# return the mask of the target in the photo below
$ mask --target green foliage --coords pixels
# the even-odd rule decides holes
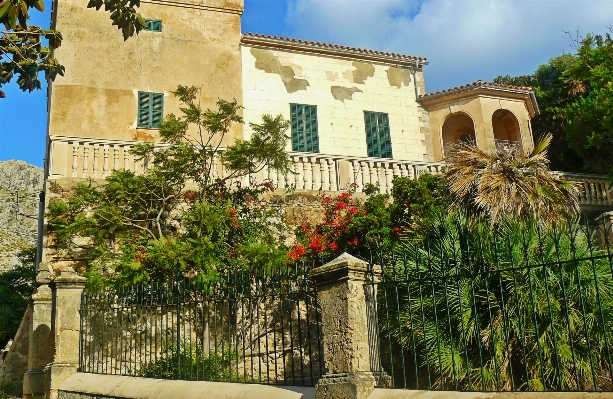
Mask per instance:
[[[36,247],[20,251],[19,255],[20,265],[17,267],[0,275],[0,348],[4,347],[8,341],[14,337],[21,321],[27,306],[27,300],[34,290]]]
[[[231,350],[226,350],[222,352],[212,352],[204,353],[201,346],[184,346],[179,350],[175,347],[171,346],[162,352],[162,354],[158,359],[143,365],[137,374],[142,377],[175,380],[188,380],[209,381],[232,382],[242,382],[242,376],[239,376],[237,370],[237,364],[239,360],[238,354]]]
[[[589,35],[575,43],[577,54],[565,54],[551,59],[548,64],[539,66],[534,74],[514,77],[500,76],[494,80],[499,83],[534,87],[541,113],[532,122],[534,137],[542,137],[549,133],[554,136],[550,152],[551,166],[554,170],[605,174],[610,173],[613,166],[610,154],[613,149],[613,125],[608,111],[613,103],[613,43],[608,32],[605,36]]]
[[[287,253],[280,238],[285,229],[279,209],[270,206],[261,195],[275,189],[269,181],[256,183],[251,177],[266,167],[286,173],[291,165],[285,148],[287,123],[280,117],[264,116],[262,125],[251,124],[254,132],[250,140],[238,141],[221,152],[221,145],[233,124],[242,122],[236,101],[218,101],[218,110],[202,110],[197,101],[199,89],[180,86],[175,93],[183,102],[181,117],[171,114],[164,118],[160,130],[163,142],[171,145],[155,147],[151,144],[139,144],[133,151],[137,158],[145,161],[149,166],[145,174],[140,175],[124,170],[115,171],[100,185],[93,181],[78,185],[69,200],[52,202],[48,208],[48,228],[65,246],[74,247],[77,238],[88,238],[90,286],[108,283],[125,285],[172,279],[178,271],[185,275],[211,278],[230,270],[247,270],[254,267],[278,269],[287,262]],[[222,163],[228,173],[223,179],[213,174]],[[246,180],[250,181],[249,185],[240,184]]]
[[[31,92],[37,89],[41,89],[41,82],[39,78],[39,72],[44,72],[46,80],[53,81],[58,75],[63,76],[66,69],[52,55],[53,50],[59,47],[63,39],[62,34],[56,30],[44,29],[38,26],[29,25],[30,12],[33,8],[41,13],[45,8],[44,0],[0,0],[0,24],[3,24],[5,29],[0,38],[0,98],[5,98],[5,94],[1,89],[4,84],[10,83],[13,78],[17,76],[17,83],[21,90]],[[125,41],[147,27],[143,18],[137,13],[136,8],[140,6],[140,0],[121,1],[117,0],[90,0],[86,7],[98,10],[104,6],[104,10],[109,13],[113,25],[120,29]],[[48,45],[44,45],[43,38],[47,41]]]
[[[295,230],[299,240],[290,253],[291,259],[297,259],[305,255],[329,258],[346,251],[368,259],[372,251],[388,251],[402,238],[411,238],[425,234],[430,229],[432,217],[446,211],[451,203],[445,176],[422,173],[415,179],[404,177],[394,177],[391,195],[378,193],[380,189],[375,185],[368,185],[363,189],[367,199],[355,198],[353,192],[343,193],[334,198],[325,194],[321,197],[325,212],[322,222],[312,226],[305,223]]]
[[[613,329],[613,281],[610,262],[605,251],[596,250],[590,243],[592,232],[573,226],[562,226],[557,230],[541,231],[538,225],[512,222],[493,228],[486,224],[471,225],[466,218],[441,218],[437,219],[431,233],[416,245],[407,245],[398,249],[399,261],[386,269],[388,274],[380,295],[386,295],[395,305],[385,307],[386,314],[381,316],[381,329],[391,337],[395,355],[403,350],[404,359],[416,359],[416,363],[407,368],[407,376],[414,378],[416,371],[423,382],[429,372],[434,387],[461,390],[570,390],[595,389],[593,380],[609,374],[607,336],[604,332]]]

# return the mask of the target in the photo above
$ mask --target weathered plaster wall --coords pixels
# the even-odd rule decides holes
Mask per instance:
[[[142,2],[139,11],[145,19],[162,19],[163,32],[142,31],[139,35],[124,41],[120,31],[110,24],[108,13],[86,8],[86,0],[55,0],[56,28],[62,32],[65,41],[55,54],[66,67],[66,74],[57,78],[51,89],[49,135],[115,139],[120,140],[155,140],[158,136],[157,129],[137,129],[137,91],[164,93],[164,113],[179,113],[179,103],[170,92],[180,85],[202,86],[202,106],[213,108],[218,99],[241,99],[240,18],[244,0],[191,0]],[[242,136],[242,126],[236,125],[228,139],[228,143]]]
[[[442,102],[437,105],[430,106],[428,110],[428,116],[430,124],[430,133],[432,137],[434,160],[441,161],[444,157],[442,130],[443,125],[449,114],[464,113],[474,121],[477,147],[487,150],[495,149],[492,119],[494,112],[500,109],[508,110],[517,118],[520,130],[522,147],[526,149],[533,147],[533,140],[530,122],[530,115],[523,100],[498,98],[487,96],[473,96],[473,97],[456,100],[452,102]]]
[[[429,160],[426,139],[423,129],[424,120],[423,110],[415,100],[414,82],[411,70],[383,64],[286,51],[270,48],[259,48],[243,44],[243,94],[245,125],[245,137],[249,137],[251,130],[248,126],[249,122],[257,123],[261,121],[261,115],[266,113],[274,115],[280,114],[290,120],[290,103],[317,105],[320,152],[326,154],[352,156],[367,156],[367,147],[363,110],[389,113],[393,158],[398,159],[422,161]],[[291,151],[291,141],[286,148]]]

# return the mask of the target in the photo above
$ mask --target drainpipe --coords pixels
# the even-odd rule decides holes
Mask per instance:
[[[45,204],[45,192],[44,190],[39,193],[38,221],[37,232],[36,255],[35,269],[38,274],[39,266],[42,261],[43,234],[43,227]]]

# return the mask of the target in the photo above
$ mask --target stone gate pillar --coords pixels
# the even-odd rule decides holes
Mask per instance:
[[[23,391],[23,398],[30,399],[36,399],[44,397],[44,370],[47,365],[53,361],[54,349],[54,341],[52,331],[52,291],[48,284],[52,281],[48,271],[42,271],[37,274],[36,281],[38,286],[35,294],[31,296],[32,316],[29,336],[28,363],[28,371],[24,374]]]
[[[61,274],[55,278],[52,284],[53,292],[53,331],[55,350],[53,362],[45,368],[45,392],[48,399],[56,399],[59,387],[64,380],[76,373],[79,365],[80,317],[81,295],[85,286],[86,278],[78,275],[71,267],[62,270]]]
[[[367,295],[365,284],[373,282],[373,276],[367,263],[345,253],[325,265],[312,270],[309,275],[317,287],[322,311],[323,345],[326,374],[316,384],[316,399],[366,399],[375,387],[375,379],[371,369],[371,352],[370,347],[367,296],[372,300],[372,295]],[[375,270],[375,279],[379,278],[380,270]]]

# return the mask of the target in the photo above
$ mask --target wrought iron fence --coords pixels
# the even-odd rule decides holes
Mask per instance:
[[[310,284],[307,277],[307,265],[297,265],[291,269],[268,272],[243,272],[228,274],[204,282],[182,279],[168,283],[155,283],[122,289],[109,289],[99,292],[84,292],[82,298],[81,317],[80,372],[149,377],[154,378],[313,386],[322,374],[323,356],[321,345],[321,317],[315,289]]]
[[[478,391],[613,391],[612,337],[613,325],[613,254],[611,248],[611,226],[604,223],[598,226],[568,224],[545,230],[537,225],[492,228],[472,225],[459,219],[455,224],[448,221],[436,225],[432,236],[422,241],[400,246],[391,254],[373,256],[372,263],[381,265],[383,270],[380,282],[373,273],[372,289],[377,299],[372,307],[373,353],[372,367],[378,377],[380,386],[411,389]]]

